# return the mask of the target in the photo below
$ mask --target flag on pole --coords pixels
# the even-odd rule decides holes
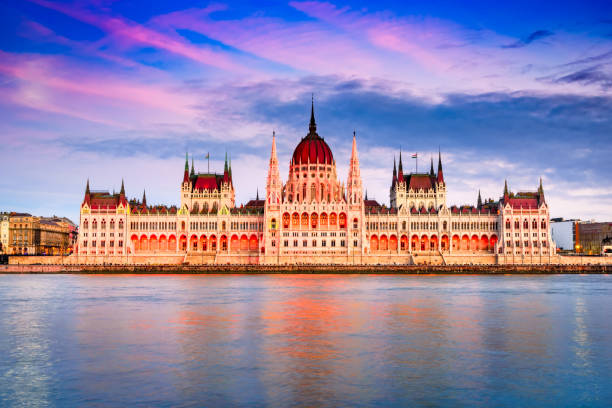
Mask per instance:
[[[418,153],[415,153],[410,156],[415,159],[418,158]]]
[[[208,159],[210,158],[210,154],[208,152],[207,155],[206,154],[205,158]]]

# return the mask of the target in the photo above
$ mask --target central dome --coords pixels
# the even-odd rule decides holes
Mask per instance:
[[[327,144],[316,132],[316,125],[314,117],[314,107],[312,104],[311,111],[311,115],[309,128],[309,132],[300,142],[294,151],[292,160],[293,164],[326,164],[331,165],[333,162],[333,156],[331,150]]]

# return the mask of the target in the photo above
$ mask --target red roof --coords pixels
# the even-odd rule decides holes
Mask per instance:
[[[510,204],[513,209],[517,209],[521,208],[526,209],[537,209],[538,207],[538,202],[537,198],[512,198],[508,199],[508,201],[509,205]]]
[[[331,150],[325,141],[315,133],[310,133],[300,141],[293,154],[293,164],[304,164],[308,163],[315,164],[327,164],[331,165],[333,162],[333,156]]]
[[[209,190],[220,189],[220,186],[223,179],[223,175],[209,174],[199,174],[194,177],[195,181],[192,181],[194,190],[203,190],[207,189]]]
[[[403,177],[409,189],[416,190],[422,189],[427,190],[433,188],[435,183],[432,181],[432,177],[428,174],[410,174]]]

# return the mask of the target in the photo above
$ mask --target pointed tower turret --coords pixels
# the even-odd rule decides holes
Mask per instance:
[[[232,169],[231,164],[231,154],[230,152],[229,159],[229,171],[228,169],[229,177],[229,183],[233,185]]]
[[[433,177],[435,176],[433,163],[433,159],[431,156],[430,176]]]
[[[121,190],[120,188],[119,198],[119,202],[124,205],[127,204],[127,200],[125,194],[124,181],[122,178]]]
[[[347,182],[348,186],[348,202],[351,204],[362,204],[363,200],[363,196],[362,183],[360,175],[360,168],[357,149],[356,144],[356,133],[354,130],[353,134],[352,147],[352,151],[349,166],[349,172]]]
[[[543,189],[542,179],[540,176],[540,181],[538,189],[538,200],[540,204],[545,202],[544,190]]]
[[[267,181],[266,190],[266,198],[267,204],[273,205],[280,204],[281,198],[281,192],[282,184],[280,179],[280,175],[278,167],[278,160],[276,150],[276,145],[275,132],[273,132],[272,144],[271,151]]]
[[[439,149],[438,173],[437,171],[437,182],[440,184],[444,184],[444,180],[442,167],[441,158],[441,153]]]
[[[509,198],[509,191],[508,187],[507,180],[505,180],[504,191],[504,201],[507,201]]]
[[[90,191],[89,183],[89,179],[87,179],[86,187],[84,196],[84,200],[83,202],[88,204],[89,206],[91,198]]]
[[[188,153],[186,152],[185,162],[184,175],[183,183],[188,183],[189,181],[189,174],[188,157]]]
[[[397,177],[396,162],[395,155],[394,157],[393,171],[392,186],[391,185],[392,189],[395,185],[397,181]]]
[[[258,188],[256,190],[256,201],[259,201],[259,197]]]
[[[314,113],[314,95],[312,95],[311,108],[311,114],[309,126],[309,135],[316,135],[316,125]]]
[[[478,194],[477,203],[477,207],[480,208],[482,207],[482,202],[481,193],[479,189]]]
[[[192,155],[192,159],[191,170],[190,175],[192,178],[195,174],[194,165],[194,160]]]
[[[142,205],[146,207],[147,206],[146,197],[146,192],[144,189],[143,192]]]
[[[404,181],[403,169],[402,162],[402,153],[400,148],[399,161],[398,170],[398,174],[397,178],[399,183],[403,183]]]
[[[125,196],[124,180],[122,178],[122,182],[120,191],[120,195]]]
[[[223,182],[225,183],[229,183],[229,175],[228,160],[228,156],[226,151],[225,156],[224,167]]]

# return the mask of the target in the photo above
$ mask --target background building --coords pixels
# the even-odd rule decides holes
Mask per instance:
[[[602,252],[602,241],[612,239],[612,222],[590,222],[586,223],[578,223],[578,231],[576,239],[577,241],[577,251],[586,255],[600,255]]]
[[[15,255],[66,255],[70,253],[70,223],[74,229],[74,224],[68,220],[57,217],[39,217],[26,213],[11,213],[9,216],[9,238],[8,253]]]
[[[6,212],[2,212],[0,215],[0,254],[4,254],[8,253],[9,239],[9,223],[10,215]]]
[[[551,235],[557,246],[557,248],[566,251],[576,251],[576,242],[577,226],[581,221],[577,219],[566,220],[562,218],[553,218],[551,221]]]

